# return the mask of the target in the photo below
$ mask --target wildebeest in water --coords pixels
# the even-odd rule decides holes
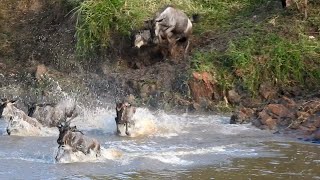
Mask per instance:
[[[70,99],[66,99],[61,101],[57,104],[51,103],[42,104],[38,103],[34,103],[29,107],[28,112],[28,116],[36,118],[39,122],[45,126],[50,127],[55,127],[61,122],[65,120],[65,118],[69,118],[69,120],[71,120],[78,116],[80,107],[78,106],[74,100]]]
[[[119,128],[119,125],[123,124],[126,128],[126,132],[125,130],[126,135],[130,136],[130,134],[128,128],[130,125],[134,125],[134,123],[133,116],[136,111],[136,108],[131,105],[130,103],[126,102],[116,103],[116,115],[115,119],[117,128],[117,133],[120,134],[121,134],[121,132]]]
[[[96,157],[100,156],[101,152],[101,150],[100,143],[95,139],[84,135],[81,131],[76,128],[76,126],[70,126],[70,121],[66,121],[61,123],[57,126],[59,130],[59,136],[57,140],[57,142],[59,146],[59,150],[55,158],[57,162],[60,159],[58,159],[60,148],[65,148],[63,147],[67,146],[71,147],[71,151],[74,152],[81,152],[86,155],[91,153],[91,152],[95,153]]]
[[[42,124],[38,122],[35,118],[32,118],[28,116],[21,110],[16,107],[15,106],[15,100],[11,100],[4,99],[0,100],[2,101],[0,105],[0,118],[4,118],[8,123],[6,130],[8,135],[35,136],[42,134],[42,128],[43,128]]]

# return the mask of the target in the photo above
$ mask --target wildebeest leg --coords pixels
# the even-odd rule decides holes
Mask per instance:
[[[101,155],[101,148],[99,143],[97,146],[96,153],[96,157],[100,157]]]
[[[119,124],[118,123],[116,124],[117,128],[117,134],[120,134],[121,132],[119,128]]]
[[[56,161],[58,161],[58,157],[60,150],[61,145],[59,145],[56,157],[55,158]]]
[[[126,122],[126,135],[129,136],[130,136],[130,134],[128,130],[128,122]]]
[[[176,42],[175,38],[169,38],[168,36],[169,50],[170,55],[173,55],[175,51],[176,47]]]

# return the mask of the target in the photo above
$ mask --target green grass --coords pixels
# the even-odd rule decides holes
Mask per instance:
[[[182,10],[191,17],[192,14],[199,14],[201,18],[200,22],[195,27],[194,31],[196,34],[200,34],[204,32],[212,31],[228,25],[225,21],[235,15],[239,11],[245,8],[251,7],[254,4],[260,3],[260,1],[246,0],[223,0],[219,1],[199,0],[86,0],[80,3],[80,0],[67,0],[71,2],[81,4],[76,8],[77,20],[77,29],[76,33],[77,39],[77,50],[78,54],[83,55],[90,53],[100,47],[104,48],[109,46],[112,37],[117,37],[114,35],[127,36],[134,30],[141,28],[145,20],[153,18],[156,13],[157,12],[166,5],[172,5]]]
[[[286,39],[273,33],[259,32],[246,37],[242,37],[233,42],[230,43],[229,49],[225,52],[205,52],[199,51],[194,54],[192,58],[192,68],[196,71],[205,71],[214,74],[220,86],[224,90],[233,88],[236,82],[242,84],[244,88],[248,90],[253,95],[257,95],[259,87],[263,82],[269,82],[282,89],[298,86],[305,87],[311,90],[319,87],[320,79],[320,41],[312,40],[305,36],[301,35],[297,41]]]

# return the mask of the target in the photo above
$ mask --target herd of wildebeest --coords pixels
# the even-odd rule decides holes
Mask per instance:
[[[34,136],[41,135],[45,130],[43,129],[48,128],[57,127],[59,131],[59,136],[57,140],[58,145],[58,149],[63,149],[66,145],[71,148],[72,152],[81,152],[86,155],[92,152],[96,154],[96,156],[100,156],[101,147],[99,142],[95,139],[87,136],[75,126],[71,126],[70,124],[73,119],[78,116],[80,109],[78,105],[76,105],[75,101],[70,99],[64,100],[57,104],[32,104],[28,109],[28,113],[26,113],[15,106],[15,100],[2,99],[0,107],[0,119],[4,119],[7,123],[6,131],[8,135],[27,136]],[[128,129],[129,126],[134,126],[133,116],[136,110],[136,108],[129,103],[124,101],[125,102],[116,103],[116,115],[115,120],[117,127],[117,133],[120,134],[119,125],[124,125],[126,130],[125,131],[126,135],[130,136],[130,133]]]

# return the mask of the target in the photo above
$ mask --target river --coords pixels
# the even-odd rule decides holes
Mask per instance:
[[[260,130],[249,125],[234,125],[228,124],[230,118],[216,115],[167,114],[161,111],[153,112],[139,107],[135,116],[137,120],[136,129],[132,130],[132,137],[120,136],[115,135],[115,111],[112,107],[92,110],[87,110],[83,115],[72,122],[87,135],[97,138],[102,144],[102,156],[97,158],[80,155],[74,155],[66,156],[57,164],[54,159],[58,148],[56,141],[58,136],[58,128],[51,128],[52,134],[46,137],[29,137],[7,136],[5,132],[6,123],[3,119],[0,122],[0,179],[184,179],[311,179],[320,179],[320,145],[306,142]]]

